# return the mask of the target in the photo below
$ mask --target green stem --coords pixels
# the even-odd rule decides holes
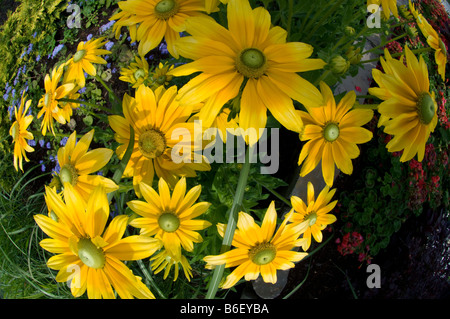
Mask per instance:
[[[398,23],[394,25],[390,26],[390,28],[395,28],[399,26],[400,26],[413,22],[415,22],[415,19],[411,19],[413,20],[410,20]]]
[[[164,294],[159,288],[154,281],[153,278],[143,263],[142,260],[137,260],[137,262],[141,270],[145,277],[149,282],[151,287],[152,287],[152,290],[156,291],[157,294],[163,299],[167,299],[167,298]]]
[[[342,51],[345,51],[347,48],[348,47],[354,44],[355,40],[356,40],[361,36],[369,29],[367,25],[365,25],[363,29],[353,38],[342,48]]]
[[[292,207],[291,202],[282,195],[276,191],[270,188],[263,183],[259,182],[261,181],[255,181],[259,184],[266,189],[276,197],[284,203],[290,207]]]
[[[222,243],[221,254],[227,252],[231,247],[232,241],[237,224],[238,214],[238,209],[241,207],[246,186],[249,174],[251,163],[250,157],[253,156],[254,146],[249,146],[246,153],[245,162],[242,167],[239,178],[236,190],[235,195],[229,214],[227,226],[225,232]],[[208,299],[213,299],[215,296],[222,278],[225,266],[225,264],[215,266],[214,272],[211,279],[209,288],[205,298]]]
[[[121,104],[121,101],[113,91],[103,80],[99,75],[96,75],[95,78],[98,82],[100,82],[103,86],[109,93],[114,99],[117,102],[115,103]]]
[[[319,21],[320,22],[315,23],[315,26],[312,31],[308,32],[305,39],[304,38],[304,42],[308,42],[308,41],[314,34],[317,29],[321,27],[323,22],[327,20],[338,8],[343,2],[345,0],[338,0],[334,5],[334,6],[329,9],[322,17]]]
[[[288,41],[290,40],[291,32],[291,28],[293,13],[294,13],[293,6],[293,0],[288,0],[288,4],[289,10],[288,14],[287,27],[287,33]]]
[[[108,109],[96,104],[80,100],[74,99],[62,98],[57,100],[60,102],[75,103],[84,105],[101,110],[105,112],[111,113],[111,110]]]
[[[378,97],[371,95],[357,95],[356,98],[359,99],[363,98],[364,99],[375,99]]]
[[[405,33],[401,35],[391,39],[388,41],[373,48],[366,51],[361,54],[364,55],[366,54],[374,51],[385,46],[390,43],[398,40],[408,35],[409,34]]]

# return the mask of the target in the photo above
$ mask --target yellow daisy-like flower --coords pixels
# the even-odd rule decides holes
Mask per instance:
[[[368,6],[372,4],[381,5],[383,10],[383,16],[386,21],[390,18],[391,13],[397,18],[399,17],[398,12],[397,4],[397,0],[368,0],[367,3]]]
[[[384,73],[376,69],[372,71],[373,77],[379,86],[378,88],[370,88],[368,92],[384,101],[378,106],[378,111],[384,118],[384,132],[394,136],[392,140],[386,145],[389,152],[396,152],[403,151],[400,161],[409,161],[417,154],[418,161],[422,161],[425,153],[425,145],[430,135],[434,130],[437,124],[438,119],[436,114],[437,106],[434,92],[429,92],[430,87],[427,66],[421,55],[419,61],[407,46],[405,46],[406,65],[400,60],[393,59],[388,56],[386,60],[380,58],[383,67]]]
[[[192,268],[189,263],[187,259],[184,255],[181,255],[181,259],[177,260],[168,250],[163,250],[155,256],[149,259],[154,262],[152,262],[151,267],[155,275],[165,269],[163,279],[165,280],[168,276],[173,266],[174,268],[174,277],[173,281],[176,281],[178,279],[179,271],[179,263],[183,269],[185,276],[189,281],[193,276],[192,272]]]
[[[77,47],[77,52],[73,56],[67,63],[68,68],[67,69],[64,78],[64,83],[74,82],[78,84],[82,89],[85,85],[85,77],[84,72],[94,77],[95,77],[97,73],[93,63],[100,64],[107,64],[106,60],[105,60],[98,55],[110,54],[112,52],[104,49],[99,49],[107,42],[101,42],[106,38],[102,37],[97,39],[92,39],[86,42],[80,42]]]
[[[205,5],[204,0],[129,0],[127,1],[120,1],[118,4],[125,14],[116,17],[123,18],[123,20],[118,20],[119,28],[122,26],[132,26],[138,24],[136,34],[136,39],[139,43],[138,50],[139,55],[144,56],[151,50],[160,44],[164,37],[167,44],[167,49],[173,57],[178,58],[179,56],[173,42],[180,38],[179,33],[185,31],[184,23],[187,18],[202,15],[205,10]]]
[[[242,130],[264,128],[267,120],[267,109],[287,129],[299,132],[303,126],[301,118],[296,111],[291,98],[309,106],[319,106],[322,102],[322,98],[317,88],[296,73],[320,69],[326,64],[320,59],[309,59],[313,51],[313,46],[298,42],[286,43],[287,32],[279,27],[271,27],[270,13],[261,6],[253,10],[247,0],[232,0],[227,4],[228,22],[228,30],[209,17],[197,17],[186,20],[186,30],[191,36],[181,38],[176,44],[181,55],[194,61],[178,67],[169,73],[179,77],[201,72],[180,89],[180,104],[190,104],[206,101],[198,115],[205,127],[210,127],[225,103],[241,94],[240,103],[239,123]],[[240,86],[247,81],[242,91]]]
[[[150,290],[132,272],[122,261],[140,260],[148,257],[161,247],[159,241],[149,237],[136,235],[123,238],[128,222],[128,216],[120,215],[116,217],[106,226],[109,215],[109,207],[106,193],[101,186],[95,188],[87,203],[70,184],[64,190],[64,200],[51,188],[46,188],[47,199],[50,203],[57,220],[41,214],[35,215],[34,218],[39,227],[51,238],[42,239],[40,246],[54,255],[47,262],[48,267],[59,271],[55,279],[59,282],[70,282],[71,291],[74,297],[80,297],[86,292],[89,299],[115,298],[114,289],[122,299],[139,298],[155,298]]]
[[[42,108],[36,118],[41,118],[44,114],[41,124],[42,135],[46,136],[47,130],[51,130],[54,135],[54,130],[53,121],[55,120],[62,125],[66,123],[65,115],[62,111],[59,105],[58,99],[65,98],[70,94],[75,87],[75,84],[71,83],[66,83],[58,86],[60,80],[63,74],[65,64],[63,64],[53,69],[51,75],[47,74],[44,79],[45,93],[39,101],[38,103],[38,107]]]
[[[132,88],[137,88],[146,81],[149,77],[149,65],[145,58],[136,56],[135,58],[135,62],[131,62],[128,68],[122,68],[120,72],[121,76],[120,75],[119,80],[130,83],[132,84]]]
[[[93,174],[105,166],[109,161],[113,153],[112,150],[105,148],[99,148],[89,151],[88,150],[94,134],[94,129],[82,136],[76,143],[76,132],[73,132],[68,139],[65,146],[60,148],[57,153],[58,161],[60,166],[60,170],[58,176],[62,186],[66,188],[66,183],[71,184],[76,191],[81,195],[83,199],[87,200],[90,194],[97,185],[102,185],[107,193],[117,190],[118,186],[111,180],[101,175]]]
[[[302,199],[296,196],[291,196],[291,203],[294,210],[295,211],[290,220],[295,224],[302,224],[307,226],[306,230],[303,234],[303,238],[307,240],[302,243],[302,248],[305,252],[311,246],[311,235],[313,236],[316,242],[322,242],[323,236],[321,231],[327,227],[327,225],[334,223],[337,220],[335,216],[328,213],[333,210],[337,203],[337,200],[330,202],[336,191],[336,188],[329,191],[329,187],[327,186],[322,190],[317,198],[315,198],[314,187],[311,182],[308,182],[307,187],[307,206]]]
[[[134,129],[135,135],[134,146],[132,154],[124,173],[127,176],[133,177],[133,184],[136,192],[140,197],[139,184],[143,181],[151,186],[155,172],[158,177],[163,177],[173,188],[180,176],[195,177],[197,170],[204,171],[210,170],[210,166],[204,157],[196,160],[194,156],[195,145],[194,136],[194,123],[186,123],[192,112],[192,107],[180,107],[176,100],[177,92],[177,87],[173,86],[166,90],[161,86],[155,92],[142,84],[136,91],[136,98],[125,95],[123,102],[123,112],[125,117],[115,115],[109,116],[109,122],[112,128],[116,133],[114,138],[121,144],[116,150],[117,155],[122,158],[128,146],[130,138],[130,126]],[[173,160],[173,152],[176,152],[176,161]],[[172,148],[182,147],[179,152]]]
[[[337,105],[331,89],[322,81],[320,86],[325,102],[325,106],[318,108],[307,108],[307,112],[301,111],[302,117],[305,124],[305,128],[299,139],[303,141],[309,140],[302,148],[299,158],[298,165],[303,163],[300,175],[304,176],[311,172],[321,161],[323,177],[327,185],[331,187],[334,180],[335,165],[345,174],[352,174],[353,166],[351,160],[359,156],[360,151],[356,144],[367,143],[372,137],[372,133],[368,130],[361,127],[370,121],[373,116],[373,111],[368,109],[352,109],[356,99],[356,95],[354,91],[348,92],[340,101]]]
[[[23,92],[20,106],[18,111],[16,106],[15,109],[15,115],[16,121],[12,125],[8,133],[12,136],[14,145],[14,149],[13,162],[17,172],[19,167],[23,171],[23,158],[28,162],[30,162],[26,155],[26,152],[32,152],[35,150],[28,144],[27,140],[33,140],[34,138],[33,134],[27,130],[33,119],[33,115],[26,115],[31,104],[31,100],[25,101],[26,99],[25,92]]]
[[[70,122],[70,120],[73,114],[73,110],[79,107],[81,105],[78,103],[70,102],[66,102],[64,101],[59,103],[61,110],[62,115],[64,118],[66,122]],[[75,86],[67,95],[66,98],[68,99],[77,100],[81,96],[78,92],[80,88],[79,86]]]
[[[174,65],[169,65],[166,61],[164,64],[160,62],[157,68],[152,72],[151,77],[153,82],[151,86],[152,89],[155,90],[160,86],[168,86],[173,77],[172,75],[168,75],[168,72],[172,70],[174,67]]]
[[[435,60],[438,67],[438,74],[440,74],[443,81],[445,81],[445,70],[447,62],[447,51],[445,45],[441,39],[438,34],[429,23],[422,15],[417,13],[410,1],[409,5],[419,27],[427,42],[429,46],[435,50]]]
[[[159,195],[152,187],[142,182],[140,188],[145,201],[138,200],[134,200],[127,203],[130,209],[142,217],[136,218],[129,224],[137,228],[141,228],[141,235],[154,236],[162,242],[165,248],[176,261],[181,261],[181,247],[190,253],[194,248],[194,243],[199,243],[203,241],[202,236],[196,231],[203,230],[212,224],[205,220],[194,219],[206,212],[210,205],[208,202],[201,202],[194,204],[200,195],[201,191],[201,185],[195,186],[186,193],[186,178],[181,178],[176,185],[171,196],[169,187],[165,180],[161,177],[158,184]]]
[[[303,224],[294,225],[292,224],[286,225],[293,212],[293,210],[288,214],[276,232],[277,213],[273,201],[267,210],[261,226],[260,227],[248,213],[240,212],[232,243],[235,248],[220,255],[212,256],[206,256],[203,260],[207,262],[206,268],[211,269],[218,265],[225,264],[225,268],[239,266],[230,273],[221,287],[224,289],[232,288],[243,276],[248,281],[257,279],[260,273],[265,282],[273,284],[277,282],[277,269],[286,270],[295,267],[294,262],[298,262],[305,257],[308,253],[293,251],[292,249],[301,245],[304,240],[298,238],[305,229]],[[225,224],[218,224],[217,227],[220,235],[223,236],[226,228]]]

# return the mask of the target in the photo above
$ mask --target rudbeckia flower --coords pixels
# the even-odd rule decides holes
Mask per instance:
[[[48,267],[58,271],[55,279],[59,282],[69,282],[73,297],[81,297],[87,290],[87,297],[91,299],[110,299],[115,298],[114,290],[122,299],[139,298],[154,298],[153,294],[142,282],[123,262],[147,258],[160,248],[160,243],[153,238],[137,235],[123,237],[128,223],[128,216],[120,215],[116,217],[106,226],[109,215],[109,207],[106,193],[101,186],[95,188],[86,203],[70,184],[64,188],[64,200],[51,188],[46,188],[47,201],[51,203],[52,210],[56,216],[57,221],[47,216],[40,214],[34,216],[35,221],[45,234],[49,236],[40,242],[40,247],[54,254],[47,262]]]
[[[305,230],[304,224],[298,224],[294,226],[287,223],[294,210],[288,214],[275,233],[277,217],[274,202],[272,202],[266,212],[260,227],[249,214],[242,212],[239,213],[237,225],[232,242],[234,248],[220,255],[214,256],[206,256],[203,260],[207,262],[206,268],[210,269],[222,264],[227,268],[238,266],[227,277],[221,288],[226,289],[233,287],[243,276],[248,281],[257,279],[261,273],[264,282],[273,284],[277,282],[277,269],[286,270],[295,267],[294,263],[303,259],[308,253],[294,251],[293,248],[298,247],[302,244],[304,240],[299,238],[300,234]],[[217,226],[220,235],[223,236],[227,225],[219,224]]]
[[[250,128],[258,130],[266,127],[267,109],[287,129],[299,132],[303,126],[301,118],[294,108],[292,98],[307,106],[319,106],[322,102],[322,98],[317,88],[296,73],[320,69],[326,64],[320,59],[309,59],[313,52],[313,46],[298,42],[286,43],[287,32],[279,27],[272,27],[270,13],[261,6],[253,10],[247,0],[232,0],[227,4],[228,22],[228,30],[209,17],[197,17],[186,20],[186,31],[191,35],[178,40],[176,46],[181,55],[194,61],[178,67],[168,73],[177,76],[185,76],[197,72],[201,72],[179,90],[181,105],[202,102],[206,102],[198,114],[205,127],[210,127],[224,105],[230,100],[240,96],[239,125],[245,131]]]
[[[32,152],[35,150],[28,144],[27,140],[33,140],[34,138],[33,134],[27,130],[33,119],[33,115],[26,115],[31,104],[31,100],[25,101],[26,99],[25,92],[22,94],[21,103],[18,111],[16,106],[14,108],[16,121],[12,125],[9,132],[13,139],[14,148],[13,161],[16,170],[17,172],[19,167],[23,171],[23,158],[28,162],[29,160],[26,155],[26,152]]]
[[[302,148],[299,158],[298,165],[303,164],[299,175],[304,176],[311,172],[321,161],[323,177],[327,185],[331,187],[334,179],[335,165],[345,174],[352,174],[353,170],[352,160],[360,155],[360,151],[357,144],[366,143],[372,138],[372,133],[368,130],[361,127],[370,121],[373,116],[373,111],[366,109],[352,109],[356,99],[356,95],[354,91],[348,92],[340,101],[337,105],[331,89],[322,81],[320,86],[325,102],[324,106],[319,108],[311,108],[307,107],[307,112],[300,111],[306,127],[300,137],[301,141],[308,141]]]
[[[75,88],[75,84],[71,83],[66,83],[58,86],[60,80],[63,74],[65,64],[63,64],[53,69],[51,75],[47,74],[44,79],[45,93],[39,101],[38,103],[38,107],[42,108],[36,118],[41,118],[44,114],[41,124],[42,135],[46,135],[47,130],[51,130],[54,135],[54,131],[53,120],[55,120],[61,124],[66,124],[66,119],[59,105],[58,99],[65,98]]]
[[[198,160],[194,158],[195,143],[194,136],[194,123],[186,123],[192,112],[192,107],[180,107],[176,100],[177,92],[177,87],[173,86],[166,90],[161,86],[153,92],[150,88],[142,85],[136,90],[136,98],[125,95],[123,102],[123,112],[125,117],[115,115],[109,116],[109,122],[112,128],[116,133],[114,138],[121,144],[116,150],[117,155],[122,158],[128,146],[130,138],[130,126],[134,129],[135,135],[134,146],[132,154],[124,173],[127,177],[133,177],[133,184],[136,192],[140,197],[139,184],[143,181],[151,186],[155,172],[158,177],[163,177],[173,188],[180,176],[192,177],[196,176],[196,170],[205,171],[210,170],[210,166],[202,155]],[[172,152],[177,153],[175,162]],[[178,153],[173,148],[177,149],[177,147],[181,148]]]
[[[164,64],[160,62],[159,64],[151,74],[152,83],[151,87],[154,91],[155,90],[160,86],[164,86],[165,87],[170,84],[168,83],[172,80],[173,76],[169,75],[168,76],[168,72],[172,70],[174,67],[173,65],[169,65],[166,61]]]
[[[189,282],[193,275],[192,272],[192,268],[189,263],[186,257],[182,254],[180,259],[176,259],[168,250],[164,250],[149,259],[152,261],[151,267],[154,274],[157,274],[163,270],[164,270],[164,274],[163,279],[165,280],[168,276],[173,266],[174,268],[174,277],[173,281],[176,281],[178,279],[179,271],[179,263],[183,269],[186,278],[187,278]]]
[[[78,44],[76,53],[73,56],[67,63],[68,68],[67,69],[64,78],[64,83],[74,82],[82,88],[85,86],[85,76],[84,72],[94,77],[95,77],[97,73],[93,63],[100,64],[106,64],[108,63],[102,58],[98,55],[110,54],[112,52],[104,49],[99,49],[107,42],[101,42],[105,39],[103,37],[96,39],[92,39],[86,42],[81,42]]]
[[[336,191],[336,189],[329,191],[329,187],[325,186],[317,198],[315,198],[314,187],[311,182],[308,182],[307,187],[307,206],[302,199],[296,196],[291,196],[291,203],[295,212],[292,216],[290,221],[295,224],[304,224],[307,228],[303,234],[303,238],[306,239],[303,243],[302,248],[304,251],[308,250],[311,244],[311,235],[313,236],[316,242],[322,242],[323,237],[322,230],[337,220],[335,216],[328,213],[337,205],[337,200],[330,202]]]
[[[180,37],[179,33],[185,31],[184,23],[187,18],[202,15],[205,10],[205,5],[204,0],[130,0],[126,1],[120,1],[118,4],[120,8],[125,13],[120,16],[114,16],[110,19],[119,18],[118,27],[125,26],[129,27],[138,24],[136,31],[136,39],[139,43],[138,50],[139,55],[144,56],[151,50],[158,46],[164,38],[167,43],[167,49],[173,57],[178,58],[179,56],[175,48],[174,43]]]
[[[120,72],[121,76],[120,75],[119,80],[130,83],[132,84],[132,88],[137,88],[146,81],[149,77],[149,65],[145,58],[136,56],[134,60],[136,62],[131,62],[128,68],[122,68]]]
[[[105,166],[109,161],[113,153],[112,149],[100,148],[88,151],[90,145],[95,131],[91,130],[82,137],[76,143],[76,132],[73,132],[68,139],[65,147],[60,147],[57,153],[58,160],[60,167],[60,171],[58,175],[62,187],[66,187],[66,183],[70,184],[86,201],[89,197],[89,195],[96,186],[102,185],[107,193],[117,190],[118,186],[111,180],[101,175],[93,174]]]
[[[137,228],[141,228],[140,235],[153,236],[158,239],[163,243],[164,247],[176,261],[181,261],[181,247],[190,253],[194,248],[194,243],[199,243],[203,241],[202,236],[196,231],[203,230],[212,224],[205,220],[193,219],[205,213],[211,204],[203,201],[195,204],[201,192],[201,185],[195,186],[186,193],[186,178],[180,179],[176,185],[171,196],[168,184],[161,178],[158,184],[159,195],[151,186],[141,182],[140,189],[145,201],[138,200],[134,200],[127,203],[130,209],[142,217],[135,218],[131,221],[130,225]]]
[[[441,39],[438,34],[429,23],[422,15],[417,13],[414,8],[410,1],[409,5],[419,27],[427,42],[430,47],[434,49],[435,55],[435,60],[438,67],[438,74],[441,75],[442,80],[445,81],[445,70],[447,62],[447,51],[445,45]]]
[[[434,130],[438,120],[436,114],[437,106],[434,92],[429,92],[430,86],[427,66],[421,55],[419,61],[406,45],[405,47],[406,65],[401,61],[391,58],[388,54],[386,59],[380,58],[383,67],[384,73],[374,68],[372,72],[374,79],[379,86],[378,88],[370,88],[368,92],[384,101],[378,107],[378,111],[384,118],[384,132],[393,136],[386,146],[389,152],[396,152],[403,151],[400,161],[409,161],[417,154],[418,161],[423,161],[425,150],[425,145],[430,135]]]
[[[368,6],[372,4],[381,5],[383,10],[383,18],[387,21],[390,17],[391,13],[397,18],[399,17],[398,12],[397,4],[397,0],[368,0],[367,3]]]

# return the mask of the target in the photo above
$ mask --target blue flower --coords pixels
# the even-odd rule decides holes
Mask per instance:
[[[45,172],[46,168],[43,162],[43,160],[41,160],[40,159],[39,164],[41,164],[41,171],[44,172]]]
[[[28,145],[32,147],[36,146],[36,141],[34,140],[27,140]]]
[[[105,46],[106,50],[110,51],[112,47],[114,44],[114,42],[110,41],[106,43]]]
[[[63,49],[64,45],[65,44],[59,44],[59,45],[55,47],[51,55],[52,60],[62,49]]]
[[[115,21],[113,20],[109,22],[104,25],[102,25],[99,29],[100,34],[101,34],[107,31],[114,25]]]
[[[87,36],[87,41],[91,40],[93,36],[94,35],[90,34]]]
[[[52,148],[51,147],[51,146],[50,142],[47,142],[46,147],[48,149]]]
[[[68,138],[69,137],[63,137],[61,141],[60,140],[60,145],[63,146],[65,146],[67,142]]]
[[[28,56],[31,52],[33,48],[33,44],[31,43],[30,43],[27,50],[27,52]]]
[[[7,93],[6,92],[3,96],[4,101],[7,101],[9,97],[9,94]]]
[[[36,58],[36,62],[39,62],[41,58],[42,57],[38,54]]]
[[[169,53],[167,49],[167,43],[166,45],[165,41],[162,41],[160,45],[159,44],[159,49],[162,54],[167,54]]]
[[[82,94],[86,92],[86,87],[81,88],[78,92],[78,93]]]
[[[39,139],[39,143],[40,147],[43,147],[45,143],[45,141],[41,139],[40,141]]]

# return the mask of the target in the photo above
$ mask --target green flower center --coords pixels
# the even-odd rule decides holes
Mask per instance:
[[[331,122],[326,125],[323,131],[323,135],[326,141],[331,142],[335,141],[339,136],[339,126],[335,123]]]
[[[308,214],[304,217],[304,221],[308,220],[309,222],[309,226],[313,226],[316,223],[317,219],[317,214],[316,212],[312,212]]]
[[[179,228],[180,222],[179,218],[176,215],[172,213],[164,213],[158,218],[158,223],[161,229],[162,229],[166,232],[172,232],[176,231]]]
[[[73,57],[73,61],[76,63],[83,59],[85,56],[87,52],[87,51],[83,49],[84,50],[80,50],[75,53]]]
[[[19,136],[19,126],[17,122],[13,123],[13,124],[11,128],[11,131],[10,135],[12,136],[14,141],[16,141]]]
[[[105,264],[105,257],[103,251],[95,245],[92,242],[89,238],[84,238],[79,240],[77,248],[78,248],[78,256],[83,263],[88,267],[98,269],[102,268]]]
[[[66,164],[61,168],[59,176],[62,186],[66,182],[70,183],[71,185],[75,185],[77,181],[78,175],[76,170],[74,166],[70,164]]]
[[[49,107],[50,102],[51,98],[50,93],[46,93],[44,96],[44,103],[45,107]]]
[[[171,17],[177,13],[179,8],[179,4],[174,0],[163,0],[159,2],[158,2],[156,6],[155,7],[155,14],[157,18],[165,20]]]
[[[266,59],[265,55],[259,49],[253,48],[249,48],[242,51],[238,57],[236,61],[236,67],[239,73],[243,75],[248,78],[258,78],[263,75],[266,70],[267,66]]]
[[[262,243],[257,246],[253,247],[249,252],[249,257],[252,261],[254,263],[258,265],[265,265],[271,262],[275,259],[276,255],[276,249],[274,245],[269,243]]]
[[[166,81],[166,76],[164,75],[159,76],[156,80],[156,81],[159,85],[163,85]]]
[[[434,117],[436,111],[433,98],[431,97],[429,93],[425,92],[420,96],[418,101],[417,104],[417,110],[419,117],[421,123],[426,125],[430,123]]]
[[[134,77],[136,81],[140,78],[144,78],[145,76],[145,71],[143,69],[139,69],[134,73]]]
[[[140,135],[139,139],[138,144],[139,149],[144,156],[151,159],[158,157],[162,155],[166,147],[165,139],[162,133],[158,131],[152,129],[147,131]]]

